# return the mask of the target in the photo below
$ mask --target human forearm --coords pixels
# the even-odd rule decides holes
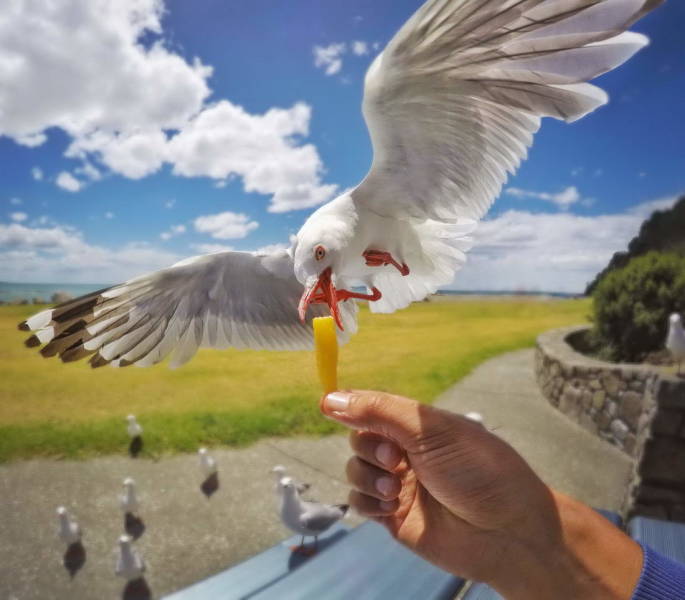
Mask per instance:
[[[551,491],[552,502],[556,513],[556,531],[552,534],[549,542],[534,546],[515,543],[511,549],[512,569],[503,569],[499,578],[491,583],[509,600],[553,599],[558,600],[581,598],[591,600],[629,600],[640,577],[643,559],[641,547],[629,537],[589,507],[558,492]]]

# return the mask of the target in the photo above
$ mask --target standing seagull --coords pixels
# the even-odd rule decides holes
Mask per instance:
[[[76,521],[70,517],[65,507],[61,506],[57,508],[58,522],[58,537],[68,546],[79,543],[81,540],[82,535],[80,527]]]
[[[216,475],[218,472],[218,468],[216,460],[209,454],[206,448],[202,447],[198,451],[200,466],[204,477],[209,478]]]
[[[666,342],[666,347],[671,353],[675,361],[678,361],[678,375],[682,374],[681,373],[682,362],[685,361],[685,331],[683,328],[681,318],[679,314],[671,314],[669,321],[669,330]]]
[[[139,502],[137,496],[135,484],[134,480],[131,478],[127,478],[123,481],[124,493],[119,496],[120,506],[124,515],[137,515],[139,511]]]
[[[301,500],[295,484],[291,478],[285,476],[280,483],[282,492],[281,509],[281,518],[283,522],[289,529],[302,536],[300,545],[294,548],[293,551],[304,552],[304,536],[315,536],[314,553],[318,547],[318,536],[327,530],[335,523],[344,517],[350,505],[341,504],[337,505],[329,505],[321,503]]]
[[[142,577],[146,569],[145,563],[141,556],[132,545],[132,538],[127,535],[122,535],[119,539],[119,547],[115,570],[115,574],[129,581],[133,581]]]
[[[342,343],[356,328],[356,299],[368,300],[372,312],[389,313],[422,299],[453,280],[454,274],[464,263],[474,229],[526,155],[544,116],[573,122],[608,102],[607,94],[586,82],[619,66],[649,42],[644,35],[625,31],[664,0],[428,0],[407,22],[372,63],[366,75],[363,108],[374,150],[372,167],[361,184],[315,211],[301,228],[290,251],[267,253],[225,252],[186,259],[169,268],[78,298],[29,318],[19,328],[37,331],[26,342],[29,347],[45,344],[40,353],[70,362],[92,354],[90,365],[148,366],[159,362],[172,352],[171,367],[186,363],[199,348],[305,349],[312,346],[311,319],[330,312],[337,322]],[[366,285],[367,293],[349,291],[354,284]]]
[[[272,468],[271,472],[275,475],[275,493],[280,497],[282,490],[282,482],[286,477],[286,470],[284,466],[280,465],[277,465]],[[299,495],[300,494],[304,494],[311,486],[311,484],[297,481],[291,478],[289,478],[294,484]]]
[[[130,438],[133,439],[138,438],[142,436],[143,430],[142,426],[138,423],[136,417],[132,414],[127,416],[127,432]]]

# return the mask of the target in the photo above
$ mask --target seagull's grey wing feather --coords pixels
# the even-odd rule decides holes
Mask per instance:
[[[147,366],[160,362],[173,351],[171,366],[176,367],[188,361],[200,347],[225,348],[231,347],[276,350],[309,349],[312,345],[311,318],[326,314],[326,308],[320,305],[312,306],[304,324],[299,321],[297,307],[303,288],[295,277],[291,255],[285,252],[258,255],[244,252],[226,252],[189,258],[171,267],[71,301],[36,315],[21,324],[19,328],[37,331],[27,342],[30,347],[48,343],[40,352],[45,356],[59,355],[65,363],[93,354],[90,363],[95,367],[110,363],[116,366],[138,365]],[[340,304],[346,331],[339,333],[343,342],[356,328],[354,302]]]
[[[305,509],[300,518],[300,522],[302,526],[311,531],[324,531],[340,519],[344,514],[339,507],[311,502],[303,502]]]
[[[480,219],[487,211],[509,176],[524,158],[544,115],[572,122],[607,102],[606,93],[586,82],[622,63],[649,42],[644,35],[623,32],[636,20],[660,4],[662,0],[429,0],[415,13],[372,64],[366,76],[363,109],[375,152],[372,167],[366,178],[353,193],[354,198],[378,214],[422,221],[456,222],[460,218]]]

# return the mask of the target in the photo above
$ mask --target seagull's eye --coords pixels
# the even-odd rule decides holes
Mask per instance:
[[[315,259],[318,261],[322,260],[325,257],[326,253],[326,249],[321,245],[319,245],[315,247],[314,252]]]

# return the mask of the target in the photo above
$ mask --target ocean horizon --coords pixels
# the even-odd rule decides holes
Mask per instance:
[[[60,292],[66,293],[73,297],[77,297],[99,289],[104,288],[112,284],[83,284],[37,283],[17,283],[0,281],[0,303],[14,303],[24,301],[32,302],[36,299],[45,301],[49,303],[53,294]],[[507,296],[514,295],[537,296],[549,296],[561,298],[571,298],[580,296],[580,294],[573,294],[560,292],[542,291],[508,290],[495,291],[489,290],[439,290],[437,294],[448,295],[468,295]]]

